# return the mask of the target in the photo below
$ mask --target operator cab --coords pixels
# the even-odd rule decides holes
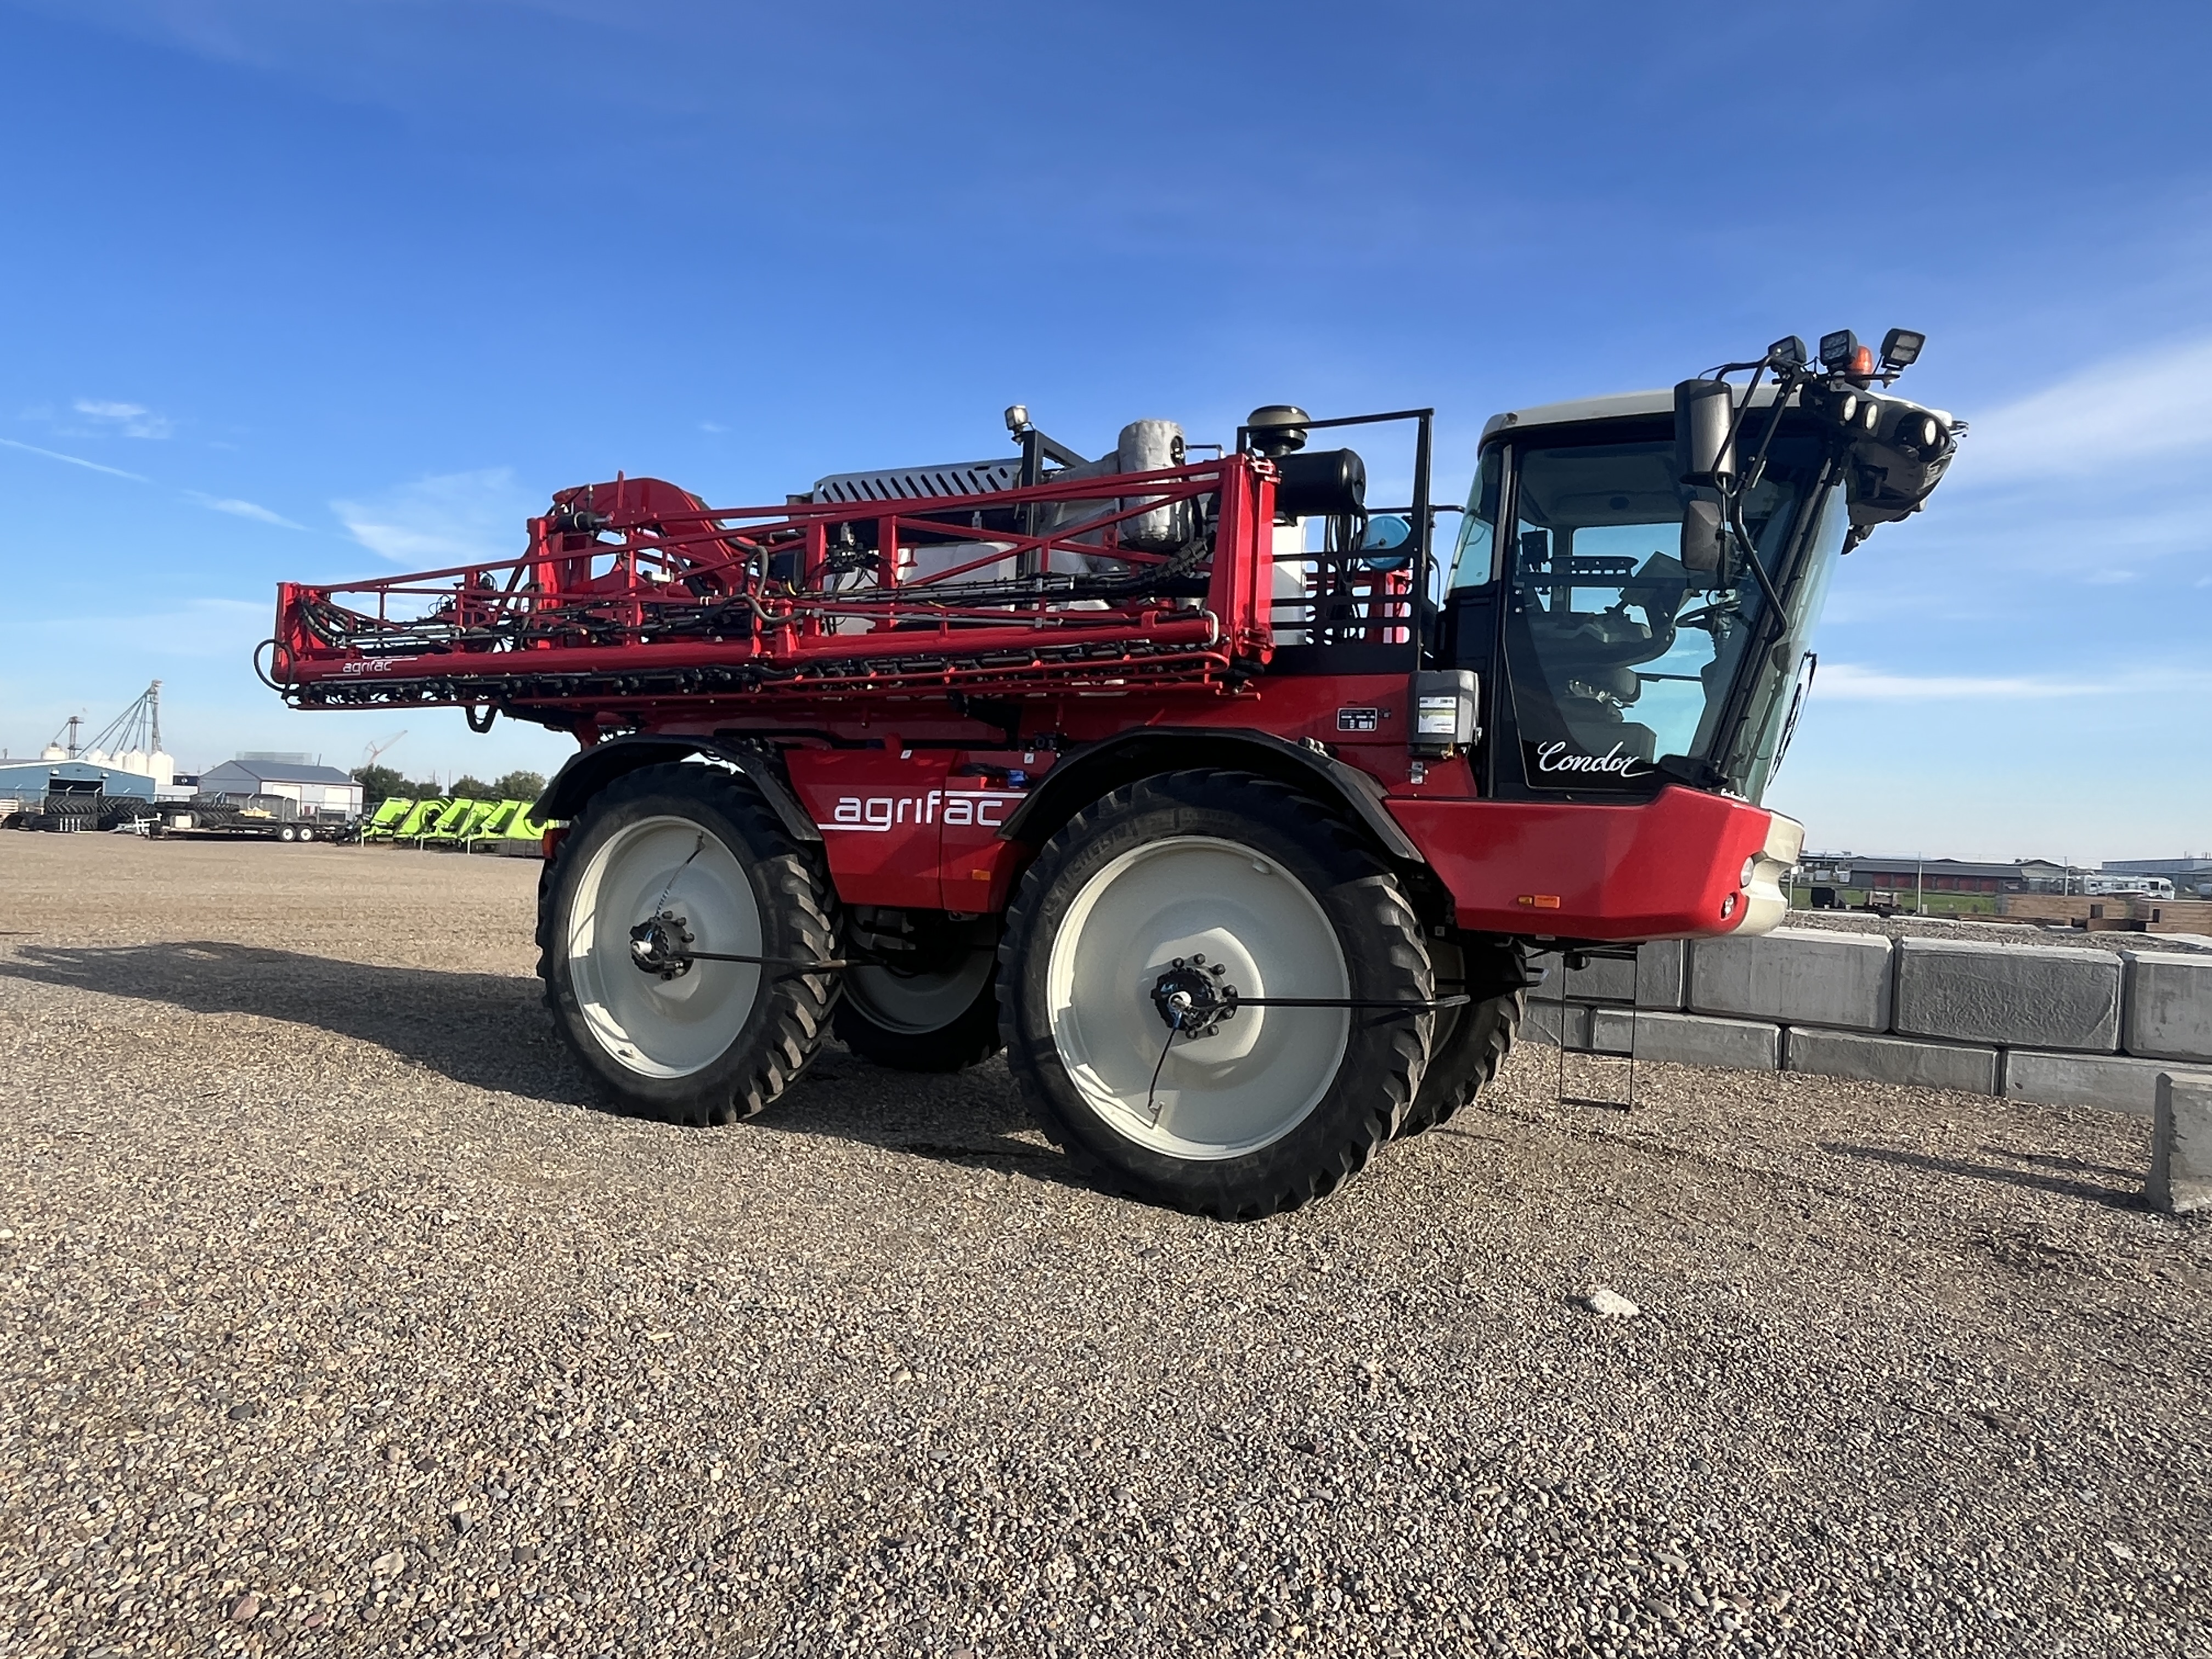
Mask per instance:
[[[1739,389],[1707,379],[1676,388],[1555,404],[1496,416],[1485,428],[1474,488],[1444,585],[1437,660],[1476,672],[1484,691],[1485,794],[1508,799],[1642,799],[1674,782],[1758,800],[1781,758],[1817,661],[1808,647],[1837,559],[1878,525],[1917,511],[1947,467],[1963,426],[1948,415],[1866,389],[1879,373],[1864,347],[1823,381],[1794,340],[1778,343],[1765,365],[1781,368],[1778,382]],[[1702,434],[1684,410],[1710,397]]]

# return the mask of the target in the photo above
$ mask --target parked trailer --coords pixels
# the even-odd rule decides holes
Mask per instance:
[[[884,1065],[948,1071],[1004,1049],[1019,1088],[1070,1155],[1128,1193],[1227,1217],[1261,1216],[1328,1193],[1391,1136],[1442,1122],[1492,1078],[1522,1018],[1526,951],[1765,931],[1781,920],[1801,828],[1758,806],[1810,684],[1818,602],[1838,554],[1928,499],[1955,452],[1960,423],[1887,393],[1920,337],[1894,330],[1877,353],[1843,331],[1809,356],[1794,337],[1674,389],[1511,411],[1488,423],[1455,548],[1434,548],[1429,410],[1319,421],[1287,404],[1259,409],[1217,456],[1199,459],[1172,422],[1133,422],[1106,455],[1086,459],[1009,410],[1015,456],[830,477],[776,506],[719,509],[664,481],[624,477],[559,491],[516,558],[346,585],[283,584],[266,674],[298,708],[461,705],[480,730],[501,714],[573,734],[580,750],[545,793],[539,966],[557,1028],[590,1072],[629,1109],[703,1124],[756,1114],[801,1076],[826,1030]],[[1409,501],[1372,505],[1359,452],[1312,445],[1389,425],[1412,434]]]

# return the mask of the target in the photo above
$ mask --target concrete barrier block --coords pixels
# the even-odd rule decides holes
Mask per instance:
[[[1637,947],[1637,961],[1595,959],[1581,969],[1565,970],[1566,997],[1626,1003],[1633,995],[1638,1006],[1677,1011],[1683,1006],[1685,941],[1677,939],[1647,943]],[[1547,952],[1530,957],[1531,966],[1547,968],[1551,972],[1539,994],[1557,993],[1563,963],[1558,952]]]
[[[2090,948],[1997,945],[1964,940],[1907,938],[1898,941],[1894,1027],[1898,1033],[1970,1044],[2112,1053],[2118,1048],[2122,963],[2118,953]]]
[[[2121,1056],[2053,1053],[2012,1048],[2004,1056],[2002,1092],[2006,1097],[2048,1103],[2092,1106],[2151,1118],[2154,1114],[2159,1078],[2162,1073],[2212,1080],[2212,1073],[2177,1073],[2172,1062]]]
[[[1640,1028],[1641,1020],[1645,1017],[1642,1011],[1637,1011],[1633,1024],[1630,1010],[1620,1007],[1596,1007],[1592,1010],[1588,1046],[1591,1052],[1626,1057],[1632,1051],[1632,1033]]]
[[[1762,937],[1697,940],[1690,948],[1688,1007],[1697,1013],[1771,1019],[1781,1023],[1882,1031],[1891,1024],[1892,942],[1887,936],[1802,929],[1779,929]]]
[[[1786,1042],[1787,1067],[1790,1071],[1891,1084],[1993,1095],[1997,1092],[1998,1054],[1995,1048],[1953,1045],[1855,1032],[1790,1027]]]
[[[1532,995],[1528,1004],[1520,1034],[1522,1040],[1555,1048],[1560,1045],[1563,1014],[1569,1049],[1587,1049],[1590,1038],[1590,1011],[1588,1006],[1570,1002],[1563,1006],[1557,1001]]]
[[[2156,1087],[2151,1170],[2145,1193],[2153,1207],[2172,1214],[2212,1210],[2212,1074],[2196,1078],[2166,1072],[2159,1077]]]
[[[2170,951],[2122,951],[2126,968],[2125,1006],[2122,1046],[2130,1054],[2212,1063],[2212,957]]]
[[[1774,1071],[1780,1061],[1780,1028],[1771,1024],[1741,1021],[1659,1011],[1638,1012],[1634,1015],[1634,1053],[1637,1059],[1729,1069]],[[1591,1047],[1601,1053],[1627,1053],[1630,1016],[1626,1010],[1600,1008],[1594,1015]]]

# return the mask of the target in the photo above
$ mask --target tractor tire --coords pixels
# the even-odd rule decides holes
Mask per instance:
[[[939,961],[925,960],[914,969],[866,963],[847,969],[832,1028],[848,1048],[874,1064],[907,1072],[942,1073],[961,1070],[988,1060],[1002,1047],[995,982],[996,951],[970,948],[946,953]]]
[[[1261,1218],[1326,1195],[1363,1167],[1413,1104],[1426,1060],[1433,1015],[1424,1011],[1249,1006],[1193,1036],[1172,1023],[1167,999],[1195,978],[1215,988],[1182,992],[1212,1001],[1229,986],[1245,995],[1419,1003],[1431,996],[1431,969],[1416,915],[1393,873],[1358,834],[1316,803],[1279,783],[1242,773],[1189,771],[1157,776],[1119,788],[1078,814],[1048,841],[1023,881],[1009,915],[997,975],[1011,1070],[1046,1130],[1079,1165],[1111,1188],[1144,1200],[1233,1220]]]
[[[705,1127],[752,1117],[776,1100],[805,1073],[827,1028],[839,985],[836,969],[811,973],[795,964],[833,960],[835,901],[823,869],[739,777],[703,765],[671,763],[622,775],[588,802],[542,875],[538,939],[547,1003],[562,1040],[621,1110],[666,1121]],[[660,914],[677,919],[698,950],[791,959],[791,965],[695,961],[668,977],[638,965],[630,951],[632,927]]]
[[[1438,1011],[1429,1064],[1414,1101],[1398,1133],[1402,1138],[1421,1133],[1447,1121],[1491,1084],[1512,1046],[1525,1013],[1524,970],[1518,948],[1508,944],[1466,948],[1455,942],[1432,939],[1430,945],[1441,995],[1466,991],[1474,1001]]]

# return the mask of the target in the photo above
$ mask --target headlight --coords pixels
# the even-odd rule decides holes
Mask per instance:
[[[1754,854],[1747,858],[1743,864],[1737,884],[1741,887],[1747,887],[1751,884],[1757,868],[1758,856]]]

